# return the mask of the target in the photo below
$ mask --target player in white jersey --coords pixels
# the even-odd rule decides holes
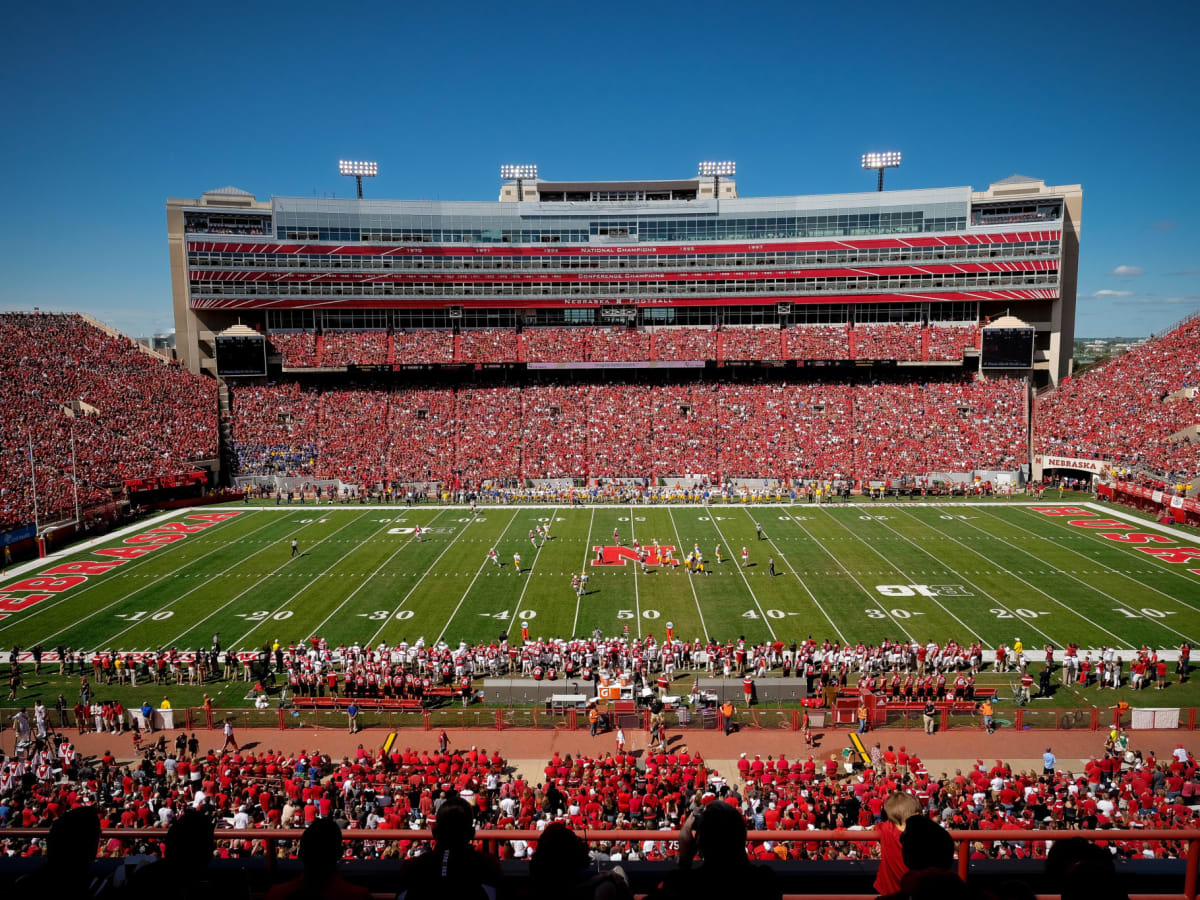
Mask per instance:
[[[513,563],[517,574],[520,574],[522,570],[521,567],[521,558],[519,552],[514,552],[513,557]]]

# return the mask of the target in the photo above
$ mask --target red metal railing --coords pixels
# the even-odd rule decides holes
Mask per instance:
[[[576,709],[550,710],[536,706],[506,708],[477,705],[461,707],[456,704],[422,709],[403,709],[377,705],[369,699],[358,700],[360,728],[406,729],[475,728],[502,730],[522,729],[579,731],[588,729],[587,715]],[[228,718],[236,728],[348,728],[345,699],[337,705],[318,708],[210,709],[195,707],[174,710],[176,728],[220,728]],[[1066,708],[1020,707],[998,711],[997,718],[1002,731],[1067,730],[1093,731],[1130,727],[1130,713],[1113,708]],[[742,729],[800,731],[805,709],[756,707],[736,710],[734,722]],[[909,708],[878,706],[873,730],[924,730],[923,706],[910,704]],[[725,720],[719,711],[668,711],[667,731],[722,730]],[[976,710],[940,708],[938,730],[982,730],[982,718]],[[640,709],[619,714],[621,728],[650,730],[650,711]],[[807,712],[825,716],[823,728],[853,728],[854,720],[840,721],[836,710],[812,709]],[[1181,708],[1178,730],[1197,730],[1197,709]]]
[[[1200,867],[1200,830],[1190,829],[1168,830],[1125,830],[958,830],[949,832],[957,847],[957,873],[965,881],[969,878],[971,843],[978,842],[1050,841],[1076,838],[1113,843],[1155,841],[1187,842],[1185,879],[1182,896],[1189,900],[1197,900],[1197,874]],[[876,843],[881,839],[875,831],[802,831],[773,830],[748,832],[749,842],[839,842]],[[263,841],[269,870],[275,868],[279,841],[299,841],[304,831],[296,829],[218,829],[215,834],[216,841]],[[679,832],[623,829],[581,834],[588,841],[676,841]],[[343,840],[391,841],[395,840],[424,841],[433,840],[429,830],[354,830],[343,831]],[[476,831],[476,839],[487,852],[497,855],[499,846],[503,841],[522,840],[534,845],[542,832],[534,830],[487,830]],[[165,839],[165,829],[104,829],[103,839]],[[47,838],[49,829],[0,829],[0,835],[12,838]]]

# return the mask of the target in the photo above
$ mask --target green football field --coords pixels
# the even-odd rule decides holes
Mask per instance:
[[[3,581],[7,615],[0,619],[0,646],[128,650],[208,647],[217,631],[224,647],[250,650],[277,639],[285,643],[320,634],[332,644],[483,641],[528,625],[530,637],[664,633],[668,621],[679,638],[830,639],[872,643],[887,638],[981,640],[988,648],[1020,638],[1027,648],[1056,645],[1175,648],[1200,637],[1200,561],[1181,549],[1196,541],[1104,505],[994,503],[713,506],[481,507],[477,516],[462,507],[207,507],[155,519]],[[690,574],[681,567],[592,564],[598,547],[614,545],[613,530],[625,548],[633,541],[674,547],[677,561],[698,545],[712,574]],[[103,572],[85,566],[36,580],[43,571],[75,561],[120,563]],[[532,545],[527,534],[540,523],[551,525],[552,539]],[[586,595],[576,596],[570,578],[583,570],[589,575]],[[1036,508],[1066,506],[1080,512],[1049,516]],[[189,517],[233,512],[219,523]],[[170,543],[157,543],[153,535],[172,534]],[[741,565],[741,547],[749,549],[749,565]],[[488,562],[493,547],[504,565]]]

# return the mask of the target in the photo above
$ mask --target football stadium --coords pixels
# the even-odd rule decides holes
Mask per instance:
[[[0,548],[0,666],[8,689],[0,719],[0,883],[8,890],[98,897],[665,898],[672,897],[1196,898],[1200,863],[1200,689],[1190,673],[1200,620],[1200,312],[1131,287],[1146,270],[1113,259],[1111,288],[1081,287],[1083,184],[997,171],[984,185],[956,184],[959,168],[894,189],[899,151],[866,152],[853,160],[863,191],[818,172],[819,193],[744,178],[733,159],[683,160],[670,178],[592,179],[596,156],[581,138],[577,173],[506,161],[486,193],[455,183],[376,192],[390,159],[307,160],[313,145],[221,147],[193,116],[163,122],[174,147],[212,155],[202,170],[166,154],[180,196],[157,194],[155,252],[121,253],[119,216],[78,245],[112,247],[113,270],[87,276],[128,289],[154,268],[173,340],[143,340],[106,322],[98,296],[8,303],[0,314]],[[1108,301],[1181,313],[1094,360],[1080,357],[1081,305]],[[327,180],[306,194],[284,162],[300,156]],[[1146,224],[1166,253],[1181,255],[1177,220]],[[1070,179],[1084,182],[1090,160],[1062,153]],[[472,152],[507,144],[480,124]],[[1117,220],[1108,183],[1097,216]]]

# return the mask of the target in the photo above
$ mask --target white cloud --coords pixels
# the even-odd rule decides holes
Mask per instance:
[[[1110,274],[1117,277],[1132,277],[1144,274],[1144,270],[1140,266],[1120,265],[1113,269]]]
[[[1092,296],[1097,298],[1108,297],[1126,297],[1131,295],[1132,291],[1123,291],[1107,289],[1102,289],[1095,292]]]

